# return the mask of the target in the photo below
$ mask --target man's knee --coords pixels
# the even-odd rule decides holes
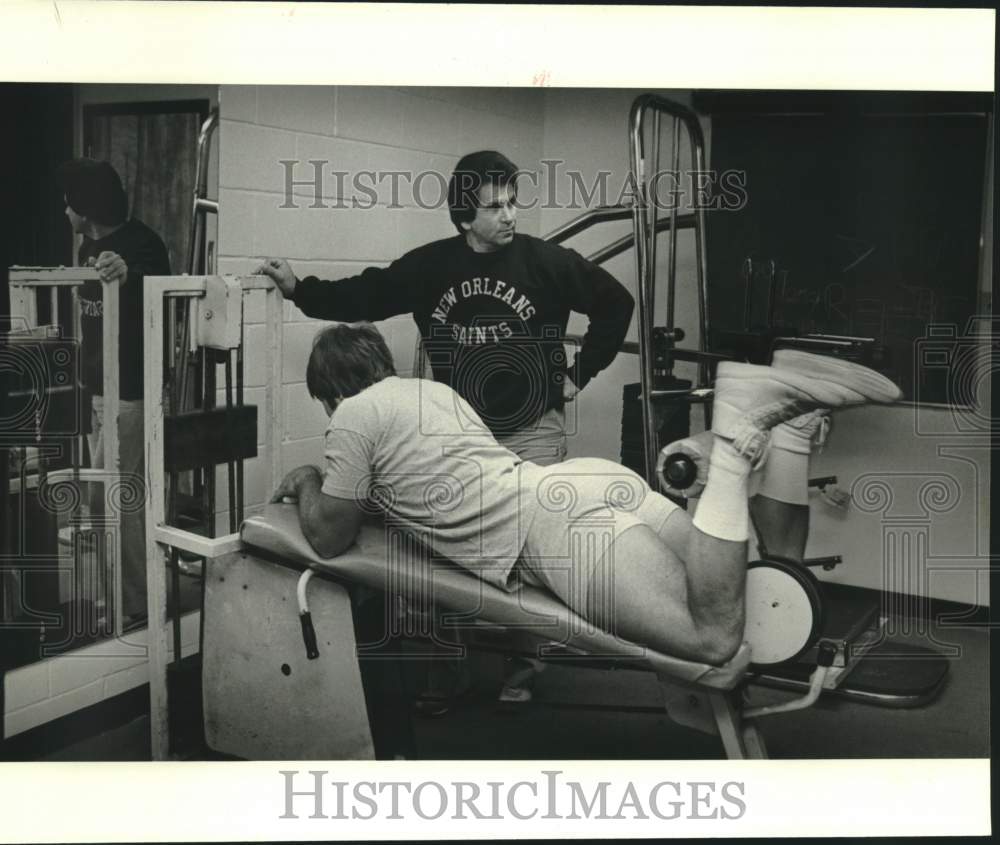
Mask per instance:
[[[743,640],[744,627],[742,618],[738,620],[724,619],[703,626],[702,631],[701,642],[705,662],[715,665],[723,665],[732,659],[739,650]]]

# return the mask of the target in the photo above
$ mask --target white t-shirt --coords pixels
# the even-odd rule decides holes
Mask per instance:
[[[510,576],[535,515],[538,466],[522,462],[513,452],[498,444],[471,406],[448,386],[424,379],[404,379],[392,376],[341,402],[332,416],[325,435],[325,464],[322,491],[327,495],[375,504],[389,523],[403,527],[440,555],[470,570],[488,582],[507,590],[514,589]]]

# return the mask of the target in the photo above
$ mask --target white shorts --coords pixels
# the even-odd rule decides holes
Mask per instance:
[[[548,589],[576,612],[586,616],[589,590],[603,562],[613,562],[614,556],[608,553],[618,538],[634,526],[645,525],[657,533],[679,506],[650,488],[638,474],[619,464],[600,458],[578,458],[541,469],[537,489],[536,512],[517,566],[522,581]]]

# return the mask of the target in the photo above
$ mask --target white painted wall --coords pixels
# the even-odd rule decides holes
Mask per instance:
[[[389,178],[370,177],[365,184],[378,184],[377,203],[371,208],[337,208],[338,184],[331,176],[323,180],[320,208],[316,208],[314,183],[294,186],[294,208],[285,208],[285,159],[303,163],[292,171],[295,181],[315,179],[310,160],[324,161],[322,170],[434,172],[447,179],[462,152],[495,147],[520,162],[538,162],[542,153],[544,97],[538,89],[384,88],[223,86],[220,91],[220,272],[250,273],[264,256],[287,257],[297,273],[335,279],[355,274],[372,265],[383,266],[407,250],[432,240],[455,234],[446,206],[430,209],[418,207],[403,182],[395,202]],[[309,397],[304,381],[305,367],[313,338],[323,323],[304,317],[296,307],[286,303],[284,337],[284,426],[283,462],[286,469],[318,461],[327,420],[320,404]],[[418,332],[407,315],[380,323],[401,374],[411,374]],[[265,371],[259,339],[263,337],[262,308],[248,313],[246,386],[262,388]],[[262,445],[260,456],[247,464],[247,505],[249,510],[265,501],[263,462],[266,458]],[[521,231],[539,234],[539,214],[530,212],[521,217]],[[426,204],[436,200],[440,186],[429,176],[422,195]],[[348,176],[342,193],[366,203],[366,194],[353,189]],[[226,507],[224,477],[220,472],[221,509]]]
[[[972,413],[940,408],[918,408],[912,404],[889,407],[861,407],[835,412],[828,445],[812,460],[812,475],[837,475],[839,486],[853,495],[848,510],[830,507],[817,492],[811,496],[811,528],[807,555],[842,554],[845,563],[830,573],[820,573],[823,580],[988,606],[990,487],[989,443]]]

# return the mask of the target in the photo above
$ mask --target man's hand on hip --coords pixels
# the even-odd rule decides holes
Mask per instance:
[[[563,398],[564,402],[569,402],[574,400],[580,389],[573,381],[567,372],[564,378],[563,387]]]

